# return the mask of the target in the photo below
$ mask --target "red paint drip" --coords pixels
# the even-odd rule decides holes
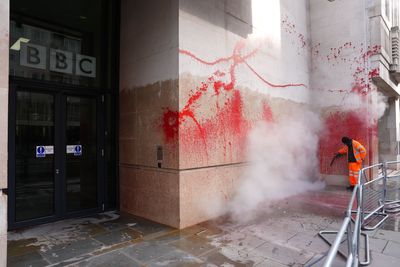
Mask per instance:
[[[199,62],[206,65],[210,65],[210,66],[218,64],[223,62],[227,62],[231,60],[232,58],[232,56],[228,57],[223,57],[218,59],[214,61],[207,61],[202,59],[198,57],[192,53],[186,50],[180,49],[179,48],[179,53],[186,55],[193,58],[194,59]]]
[[[294,87],[306,87],[306,85],[304,84],[291,84],[293,83],[287,84],[275,84],[271,83],[260,76],[247,62],[245,63],[248,68],[263,82],[268,85],[275,88],[279,88]]]
[[[263,119],[268,122],[272,122],[274,121],[273,116],[272,110],[271,110],[270,106],[266,103],[264,103],[263,106]]]
[[[234,133],[239,134],[241,131],[243,125],[242,120],[242,108],[243,110],[242,99],[240,93],[237,89],[233,93],[233,95],[231,103],[231,122],[232,128],[234,131]]]

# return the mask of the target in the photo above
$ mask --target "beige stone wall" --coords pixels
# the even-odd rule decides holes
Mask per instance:
[[[179,213],[179,176],[177,171],[159,170],[148,168],[128,166],[120,167],[120,207],[122,211],[130,213],[177,228],[180,228]]]
[[[246,151],[249,132],[256,123],[262,121],[279,121],[281,117],[303,109],[309,98],[309,75],[310,57],[307,1],[254,1],[250,0],[212,1],[180,0],[179,11],[179,111],[179,147],[181,228],[215,217],[228,210],[228,206],[246,176],[244,172],[247,159]]]
[[[226,210],[231,200],[236,189],[240,184],[240,176],[244,171],[246,166],[243,164],[239,164],[235,165],[215,167],[197,169],[192,171],[181,171],[180,174],[180,228],[184,228],[216,217],[223,214]]]
[[[306,157],[316,164],[304,174],[313,178],[321,173],[338,184],[346,184],[346,162],[342,161],[332,166],[328,165],[333,155],[341,145],[341,137],[346,134],[360,141],[371,151],[366,164],[376,159],[377,142],[376,137],[377,123],[373,120],[377,89],[374,80],[380,69],[368,65],[381,51],[379,44],[367,43],[368,37],[364,29],[367,24],[363,1],[353,0],[346,1],[238,0],[170,0],[166,1],[124,0],[122,4],[121,26],[120,87],[120,129],[119,142],[121,209],[162,223],[181,228],[215,217],[232,198],[243,179],[243,166],[247,164],[246,144],[250,130],[260,121],[285,125],[298,115],[320,115],[321,131],[316,134],[318,126],[311,130],[314,150]],[[157,160],[157,147],[162,147],[163,159]],[[299,139],[294,132],[291,139]]]
[[[7,148],[8,118],[8,87],[9,49],[8,51],[9,43],[9,0],[0,1],[0,106],[1,110],[0,115],[0,146],[3,148]],[[7,252],[7,196],[0,191],[0,266],[6,266]],[[0,152],[0,189],[7,188],[7,164],[8,160],[7,149],[2,149]]]

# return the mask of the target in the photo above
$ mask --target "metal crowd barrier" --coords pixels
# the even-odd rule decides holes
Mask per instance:
[[[360,204],[362,200],[362,188],[360,184],[355,186],[346,211],[344,220],[339,231],[320,231],[319,236],[323,238],[326,242],[330,243],[329,242],[325,235],[329,235],[336,234],[336,238],[331,247],[328,253],[324,266],[328,267],[332,265],[334,259],[338,253],[347,259],[347,266],[358,266],[353,263],[358,262],[363,265],[368,265],[370,262],[369,246],[369,242],[368,235],[361,232],[361,217],[362,212]],[[365,261],[359,261],[360,238],[363,234],[365,242]],[[344,241],[347,241],[347,255],[342,251],[339,250],[340,246]],[[355,212],[356,216],[355,219],[352,218],[354,212],[353,209],[354,205],[357,207]],[[352,224],[353,219],[356,223]]]
[[[390,161],[369,166],[362,169],[359,173],[358,185],[355,186],[346,211],[344,220],[339,231],[320,231],[319,236],[323,238],[326,242],[330,243],[325,236],[335,234],[336,237],[330,248],[323,266],[328,267],[332,266],[334,259],[338,253],[346,259],[346,267],[351,267],[370,264],[369,238],[367,233],[363,232],[377,229],[388,217],[388,213],[393,213],[400,212],[400,172],[394,175],[388,173],[389,167],[395,164],[400,164],[400,161]],[[365,242],[363,259],[360,259],[360,241],[363,236]],[[347,251],[344,252],[340,250],[340,245],[344,243],[347,240]]]
[[[377,229],[389,216],[385,213],[386,192],[386,183],[387,179],[386,170],[386,163],[380,163],[362,169],[359,174],[359,184],[362,188],[361,207],[361,224],[362,230],[368,231]],[[371,180],[367,177],[367,173],[370,173]]]
[[[385,195],[385,212],[388,213],[396,213],[400,212],[400,172],[396,173],[398,174],[387,174],[386,188]],[[389,166],[396,165],[393,169],[397,169],[400,162],[400,161],[389,161],[391,162],[386,162],[386,170],[392,169]]]

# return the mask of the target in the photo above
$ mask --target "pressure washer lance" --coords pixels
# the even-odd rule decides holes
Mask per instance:
[[[330,166],[332,166],[335,160],[345,155],[346,154],[342,154],[338,153],[336,154],[335,154],[330,164]]]

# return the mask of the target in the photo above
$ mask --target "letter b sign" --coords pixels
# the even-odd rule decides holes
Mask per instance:
[[[29,44],[29,47],[26,43],[21,43],[20,60],[20,65],[44,70],[46,69],[46,48],[42,46],[38,45]]]
[[[54,49],[50,49],[50,70],[63,73],[72,74],[73,70],[73,55],[71,52],[60,50]]]

